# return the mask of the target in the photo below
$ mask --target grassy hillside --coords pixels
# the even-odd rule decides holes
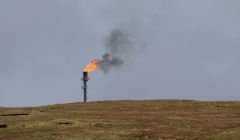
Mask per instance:
[[[77,103],[28,108],[0,108],[0,140],[70,140],[79,140],[84,139],[88,140],[96,139],[100,140],[111,139],[117,140],[124,139],[128,140],[139,139],[167,139],[171,140],[192,139],[209,140],[213,139],[220,140],[238,140],[240,137],[240,102],[206,102],[182,100],[153,100],[151,101],[110,101],[85,103]]]

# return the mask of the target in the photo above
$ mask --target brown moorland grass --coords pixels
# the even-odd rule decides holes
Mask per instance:
[[[186,100],[148,100],[144,101],[107,101],[83,103],[62,104],[38,107],[16,108],[0,108],[0,126],[7,126],[0,128],[0,140],[82,140],[95,140],[93,139],[102,140],[110,139],[119,140],[149,139],[164,140],[191,140],[195,139],[206,140],[238,140],[240,137],[240,101],[221,101],[209,102]]]

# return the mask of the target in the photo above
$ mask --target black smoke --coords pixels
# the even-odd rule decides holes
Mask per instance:
[[[105,47],[106,51],[103,55],[101,60],[99,62],[100,70],[101,70],[105,73],[109,72],[112,68],[117,68],[123,65],[126,58],[124,57],[130,49],[132,46],[132,44],[129,38],[129,34],[125,31],[119,29],[115,29],[111,31],[110,35],[106,38],[105,43]]]

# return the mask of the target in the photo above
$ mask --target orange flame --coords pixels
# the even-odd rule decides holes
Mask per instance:
[[[84,68],[84,72],[90,72],[96,70],[98,68],[99,60],[95,59],[93,60]]]

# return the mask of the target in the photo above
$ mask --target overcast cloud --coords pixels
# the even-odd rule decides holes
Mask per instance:
[[[82,101],[81,79],[83,67],[93,59],[102,57],[105,52],[104,42],[113,30],[120,30],[126,32],[132,45],[131,52],[127,50],[123,66],[114,69],[107,73],[98,70],[89,74],[90,78],[89,84],[89,93],[88,97],[90,101],[101,100],[126,99],[184,99],[207,100],[240,100],[240,64],[240,19],[239,12],[240,2],[235,0],[135,0],[30,0],[0,0],[0,106],[31,106],[51,104]]]

